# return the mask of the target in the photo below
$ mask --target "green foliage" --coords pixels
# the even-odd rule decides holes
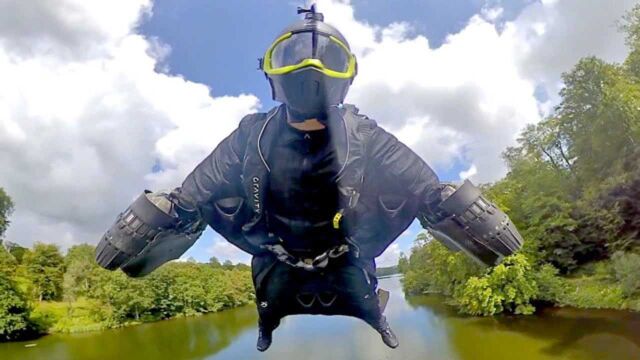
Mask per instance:
[[[492,315],[504,312],[516,314],[532,314],[535,309],[530,302],[536,298],[538,289],[531,266],[524,255],[518,254],[507,258],[499,265],[489,270],[487,274],[481,277],[472,276],[461,289],[456,299],[460,309],[464,313],[475,315]]]
[[[397,268],[399,272],[403,274],[407,272],[409,268],[409,260],[407,256],[402,251],[400,254],[398,263]]]
[[[59,332],[74,332],[95,330],[154,320],[212,312],[249,303],[255,299],[249,265],[241,264],[233,265],[229,260],[222,264],[214,258],[207,264],[200,264],[194,260],[166,264],[149,276],[139,279],[130,278],[120,271],[108,271],[99,267],[94,260],[95,247],[85,244],[71,247],[64,258],[56,246],[38,243],[30,250],[10,243],[10,250],[15,250],[21,261],[0,245],[0,340],[14,340],[36,331]],[[29,300],[36,301],[35,309],[31,311]]]
[[[7,193],[0,187],[0,238],[1,240],[4,233],[8,227],[10,223],[9,219],[8,219],[11,214],[13,210],[13,203],[11,199]]]
[[[10,248],[9,253],[14,257],[18,264],[21,264],[24,257],[29,251],[30,250],[26,248],[15,244]]]
[[[405,291],[411,294],[418,294],[430,292],[441,293],[447,295],[453,295],[457,287],[464,283],[470,276],[480,274],[482,270],[481,267],[465,256],[461,253],[455,253],[451,252],[438,242],[434,240],[429,241],[422,238],[418,238],[408,261],[408,268],[405,273],[403,280],[403,287]]]
[[[19,338],[32,330],[32,326],[29,320],[30,309],[26,300],[22,294],[18,290],[13,282],[4,274],[0,274],[0,341],[14,340]]]
[[[15,258],[0,244],[0,275],[4,275],[8,277],[14,274],[17,266],[17,262]]]
[[[120,271],[108,271],[98,267],[94,263],[86,264],[86,260],[93,254],[94,248],[85,244],[70,249],[65,259],[67,270],[65,274],[64,298],[66,302],[39,302],[31,318],[43,327],[53,332],[71,332],[95,330],[179,316],[188,316],[217,311],[227,308],[246,304],[254,300],[251,276],[248,267],[236,266],[229,270],[195,262],[174,262],[163,266],[145,278],[130,278]]]
[[[33,251],[26,254],[23,260],[26,266],[27,273],[33,285],[34,297],[40,301],[45,300],[56,300],[61,298],[62,294],[62,286],[64,271],[64,260],[57,246],[50,244],[38,243],[34,245]]]
[[[73,301],[79,297],[86,296],[91,292],[93,285],[92,276],[96,273],[98,266],[94,259],[94,255],[95,251],[94,247],[87,244],[83,244],[70,247],[64,259],[64,263],[66,268],[63,279],[63,290],[65,299],[69,301]]]
[[[223,266],[222,265],[218,259],[214,256],[210,258],[208,263],[211,267],[215,268],[219,268]]]
[[[550,264],[545,264],[533,271],[533,278],[537,284],[538,290],[536,300],[551,303],[556,303],[559,299],[563,297],[567,290],[566,282],[559,276],[559,270]]]
[[[626,35],[627,44],[630,49],[630,53],[627,58],[624,65],[627,73],[636,77],[640,77],[640,26],[637,25],[640,24],[640,5],[637,5],[624,16],[620,28]]]
[[[640,255],[633,253],[616,252],[612,258],[612,266],[615,278],[617,281],[623,293],[627,297],[640,294]]]
[[[71,303],[42,301],[38,303],[35,307],[30,318],[41,328],[46,329],[50,332],[61,333],[67,333],[98,330],[107,328],[109,323],[101,320],[104,318],[104,305],[98,301],[90,299],[81,298]]]
[[[226,270],[199,263],[184,262],[167,264],[143,279],[133,279],[126,276],[121,272],[110,272],[96,268],[92,282],[95,284],[89,293],[90,297],[99,301],[106,306],[102,319],[115,326],[145,319],[169,318],[177,316],[188,316],[217,311],[226,308],[246,304],[254,299],[250,272],[236,269]]]
[[[604,281],[599,281],[595,279],[587,277],[587,278],[570,279],[566,280],[566,291],[556,300],[556,304],[563,306],[571,306],[581,308],[625,309],[627,304],[622,288],[617,284]]]
[[[607,258],[616,250],[626,250],[636,245],[640,229],[640,174],[637,168],[637,159],[640,154],[640,84],[638,77],[630,77],[627,68],[591,57],[580,60],[571,71],[563,75],[564,87],[560,93],[561,101],[552,115],[538,124],[528,126],[520,135],[517,146],[506,150],[504,156],[510,171],[506,177],[492,186],[488,192],[491,198],[508,212],[527,240],[526,254],[536,262],[550,262],[564,273],[571,273],[583,264]],[[625,27],[633,48],[637,50],[640,19],[640,8],[636,7],[628,17]]]
[[[92,280],[97,284],[90,292],[90,297],[99,301],[106,307],[105,318],[115,324],[120,324],[125,323],[129,320],[139,320],[142,313],[146,311],[151,305],[153,301],[149,285],[146,281],[139,279],[133,279],[128,277],[123,273],[119,271],[113,272],[105,271],[98,269]]]

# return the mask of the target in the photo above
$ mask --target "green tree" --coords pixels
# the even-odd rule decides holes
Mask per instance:
[[[252,268],[248,265],[244,263],[239,262],[235,265],[235,269],[242,271],[250,271],[251,269]]]
[[[18,290],[13,282],[4,274],[0,273],[0,341],[16,340],[23,336],[33,329],[32,325],[29,320],[30,309],[26,300],[22,294]]]
[[[423,244],[422,239],[418,237],[409,259],[409,266],[403,277],[403,287],[408,293],[415,294],[430,292],[440,293],[448,296],[453,295],[458,287],[466,282],[468,278],[481,273],[482,268],[462,253],[450,251],[436,240],[431,240]]]
[[[533,300],[589,307],[623,308],[640,294],[640,256],[640,169],[637,162],[640,157],[640,4],[626,15],[621,27],[626,34],[630,53],[624,64],[613,64],[594,57],[582,58],[573,68],[562,76],[564,87],[560,93],[560,102],[549,117],[538,123],[527,126],[521,133],[515,146],[506,149],[503,156],[509,170],[505,178],[484,187],[484,193],[505,211],[515,223],[525,239],[524,247],[518,255],[506,259],[503,264],[484,272],[454,271],[464,269],[456,257],[425,237],[415,242],[404,279],[404,287],[411,292],[435,291],[450,295],[465,313],[487,315],[503,312],[518,313],[531,313]],[[590,264],[600,263],[611,256],[612,276],[604,277],[561,279],[558,274],[579,273]]]
[[[97,265],[94,259],[95,247],[86,244],[72,246],[68,251],[64,260],[66,270],[64,274],[63,283],[63,289],[64,297],[71,302],[81,296],[86,296],[90,293],[92,284],[91,278],[97,268]]]
[[[13,211],[14,205],[9,195],[5,192],[3,188],[0,188],[0,240],[5,232],[10,224],[9,217]]]
[[[21,264],[26,253],[28,253],[30,250],[27,248],[14,244],[14,246],[11,246],[9,252],[16,260],[18,264]]]
[[[534,270],[534,278],[538,287],[538,293],[535,300],[558,304],[565,295],[567,291],[567,285],[565,280],[558,276],[559,270],[550,264],[544,264],[539,268]]]
[[[59,248],[55,245],[50,244],[36,243],[33,248],[33,251],[25,255],[23,262],[26,267],[28,276],[33,284],[34,293],[34,297],[40,301],[45,300],[56,300],[61,298],[62,294],[62,286],[64,270],[64,259],[60,252]]]
[[[623,67],[591,57],[583,59],[569,72],[563,75],[565,86],[561,92],[561,102],[552,116],[536,125],[530,125],[521,133],[517,146],[506,150],[504,156],[510,170],[506,178],[493,185],[489,192],[492,198],[506,209],[529,243],[527,253],[532,259],[551,262],[563,272],[571,272],[584,263],[605,258],[614,250],[628,248],[640,227],[640,222],[636,223],[638,210],[633,201],[640,200],[640,194],[633,193],[628,185],[632,169],[637,168],[640,115],[640,85],[626,74]]]
[[[0,275],[4,274],[7,278],[15,274],[17,263],[16,259],[0,244]]]
[[[404,252],[401,252],[399,258],[398,264],[397,267],[399,272],[401,273],[405,273],[408,271],[409,267],[409,260]]]
[[[212,256],[209,260],[208,264],[212,267],[214,268],[218,268],[222,267],[222,265],[218,259],[214,256]]]
[[[229,270],[233,269],[234,267],[233,263],[229,260],[225,260],[222,265],[223,268]]]
[[[612,264],[616,280],[618,281],[625,296],[629,297],[636,295],[640,292],[640,255],[633,253],[616,252],[612,258]]]
[[[101,269],[95,269],[91,280],[96,283],[89,290],[89,296],[100,301],[106,308],[106,318],[112,325],[117,326],[131,320],[140,320],[141,317],[150,310],[153,305],[153,292],[148,281],[144,279],[134,279],[127,277],[122,271],[109,271]]]

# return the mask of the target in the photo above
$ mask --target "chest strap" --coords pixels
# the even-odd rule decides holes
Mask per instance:
[[[329,263],[329,260],[337,258],[349,252],[349,247],[345,244],[334,246],[321,254],[313,258],[302,258],[294,256],[287,251],[284,247],[279,244],[273,245],[263,245],[263,247],[273,253],[281,261],[293,267],[300,268],[309,271],[317,271],[326,268]]]

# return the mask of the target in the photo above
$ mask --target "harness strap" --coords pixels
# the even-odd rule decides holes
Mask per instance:
[[[302,258],[296,257],[291,254],[280,244],[273,245],[263,245],[264,248],[276,255],[277,259],[293,267],[300,268],[309,271],[315,271],[326,268],[330,259],[335,259],[349,252],[349,247],[345,244],[335,246],[322,253],[314,258]]]

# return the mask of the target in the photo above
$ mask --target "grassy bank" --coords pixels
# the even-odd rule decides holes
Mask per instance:
[[[78,333],[103,330],[107,329],[139,325],[140,324],[159,321],[187,316],[197,316],[219,311],[223,311],[232,307],[222,307],[218,310],[200,313],[194,312],[177,314],[167,318],[163,318],[157,315],[145,314],[136,319],[130,319],[125,321],[115,322],[108,319],[100,315],[104,310],[100,302],[90,299],[83,298],[71,303],[46,301],[35,304],[30,318],[37,326],[40,331],[39,335],[61,333]],[[233,307],[247,304],[249,302],[243,302],[233,306]]]
[[[561,278],[563,283],[563,292],[557,295],[554,304],[558,306],[569,306],[587,309],[591,308],[604,309],[612,309],[636,311],[640,311],[640,296],[638,293],[636,284],[625,283],[620,273],[615,271],[615,266],[620,260],[615,259],[589,264],[578,273],[570,277],[565,277]]]
[[[97,310],[101,305],[99,302],[83,298],[71,303],[45,301],[35,304],[34,309],[31,314],[32,321],[39,325],[40,329],[47,333],[71,333],[102,330],[110,327],[109,321],[99,320],[95,315]]]
[[[585,309],[608,309],[640,311],[640,256],[633,253],[618,252],[610,259],[585,264],[569,275],[560,275],[558,269],[547,263],[536,263],[525,254],[519,254],[505,259],[503,263],[493,268],[483,268],[473,263],[462,254],[450,252],[435,240],[422,243],[418,242],[412,252],[402,281],[405,291],[410,294],[438,293],[447,297],[447,302],[458,308],[461,313],[487,316],[501,313],[526,314],[533,314],[537,307],[550,306],[568,306]]]

